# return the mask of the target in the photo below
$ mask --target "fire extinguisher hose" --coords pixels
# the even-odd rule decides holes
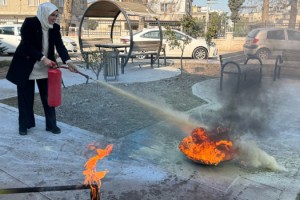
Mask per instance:
[[[86,82],[87,85],[89,79],[94,80],[92,78],[85,74],[77,70],[73,73],[77,73],[83,76],[87,79]],[[57,68],[69,69],[67,68],[69,67],[63,66],[57,66]]]

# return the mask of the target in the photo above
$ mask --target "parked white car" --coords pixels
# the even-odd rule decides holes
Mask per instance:
[[[194,38],[184,33],[177,30],[173,30],[176,34],[178,40],[182,40],[188,36],[191,40],[190,44],[187,45],[183,53],[183,57],[187,57],[197,59],[205,59],[208,57],[216,57],[218,54],[218,50],[215,45],[214,42],[209,48],[204,38]],[[159,30],[158,28],[156,29],[146,29],[140,32],[135,33],[133,36],[133,41],[151,41],[155,40],[156,42],[160,37]],[[166,51],[166,56],[169,57],[180,57],[181,55],[181,49],[179,48],[170,48],[170,47],[167,43],[166,39],[163,39],[163,44],[167,44],[165,45]],[[121,38],[120,36],[121,43],[129,43],[130,41],[130,36],[122,36]],[[164,32],[166,30],[163,30],[163,34]]]
[[[1,46],[5,46],[7,48],[5,51],[5,53],[10,54],[14,54],[16,50],[16,49],[19,44],[21,40],[20,31],[22,25],[20,24],[8,24],[6,25],[0,25],[0,40]],[[73,39],[66,37],[63,36],[62,39],[67,50],[68,50],[69,54],[73,54],[77,52],[78,51],[76,42]]]

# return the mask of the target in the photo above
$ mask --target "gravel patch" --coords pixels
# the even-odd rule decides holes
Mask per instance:
[[[109,89],[101,85],[94,83],[85,84],[68,87],[63,89],[63,102],[61,106],[57,108],[57,120],[80,128],[101,134],[108,137],[119,138],[127,135],[141,129],[152,125],[162,120],[148,108],[143,106],[130,98],[124,96],[113,92]],[[150,82],[125,84],[117,83],[111,83],[116,87],[141,99],[145,99],[152,103],[158,107],[167,105],[173,109],[181,112],[185,112],[206,103],[205,101],[197,97],[192,94],[192,86],[196,83],[215,77],[218,72],[218,67],[210,65],[199,67],[199,64],[195,64],[191,63],[184,63],[186,72],[178,76],[167,79]],[[44,116],[43,109],[38,95],[36,95],[34,109],[36,114]],[[16,107],[17,105],[17,98],[11,98],[0,101],[2,103]]]

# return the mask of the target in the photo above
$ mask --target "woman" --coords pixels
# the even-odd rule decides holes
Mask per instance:
[[[55,134],[59,134],[61,131],[56,124],[56,120],[55,107],[49,107],[47,102],[48,90],[48,68],[55,65],[54,49],[54,45],[64,64],[66,63],[70,71],[75,72],[77,69],[73,64],[62,41],[60,31],[60,26],[55,23],[58,16],[58,9],[53,3],[47,2],[39,5],[36,17],[30,17],[26,18],[21,28],[21,41],[16,50],[6,77],[8,80],[17,85],[18,104],[19,114],[19,135],[26,135],[28,129],[35,127],[35,121],[33,108],[34,100],[34,96],[35,80],[37,83],[45,114],[46,124],[46,131],[49,131]]]

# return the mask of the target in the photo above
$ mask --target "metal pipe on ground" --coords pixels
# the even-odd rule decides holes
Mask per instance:
[[[66,186],[51,186],[33,187],[15,188],[6,188],[0,189],[0,195],[8,194],[27,193],[43,192],[56,191],[76,190],[78,190],[90,189],[91,190],[90,195],[91,200],[100,200],[100,195],[101,195],[98,190],[98,186],[96,185],[91,186],[93,187],[94,195],[92,194],[92,190],[90,185],[68,185]]]

